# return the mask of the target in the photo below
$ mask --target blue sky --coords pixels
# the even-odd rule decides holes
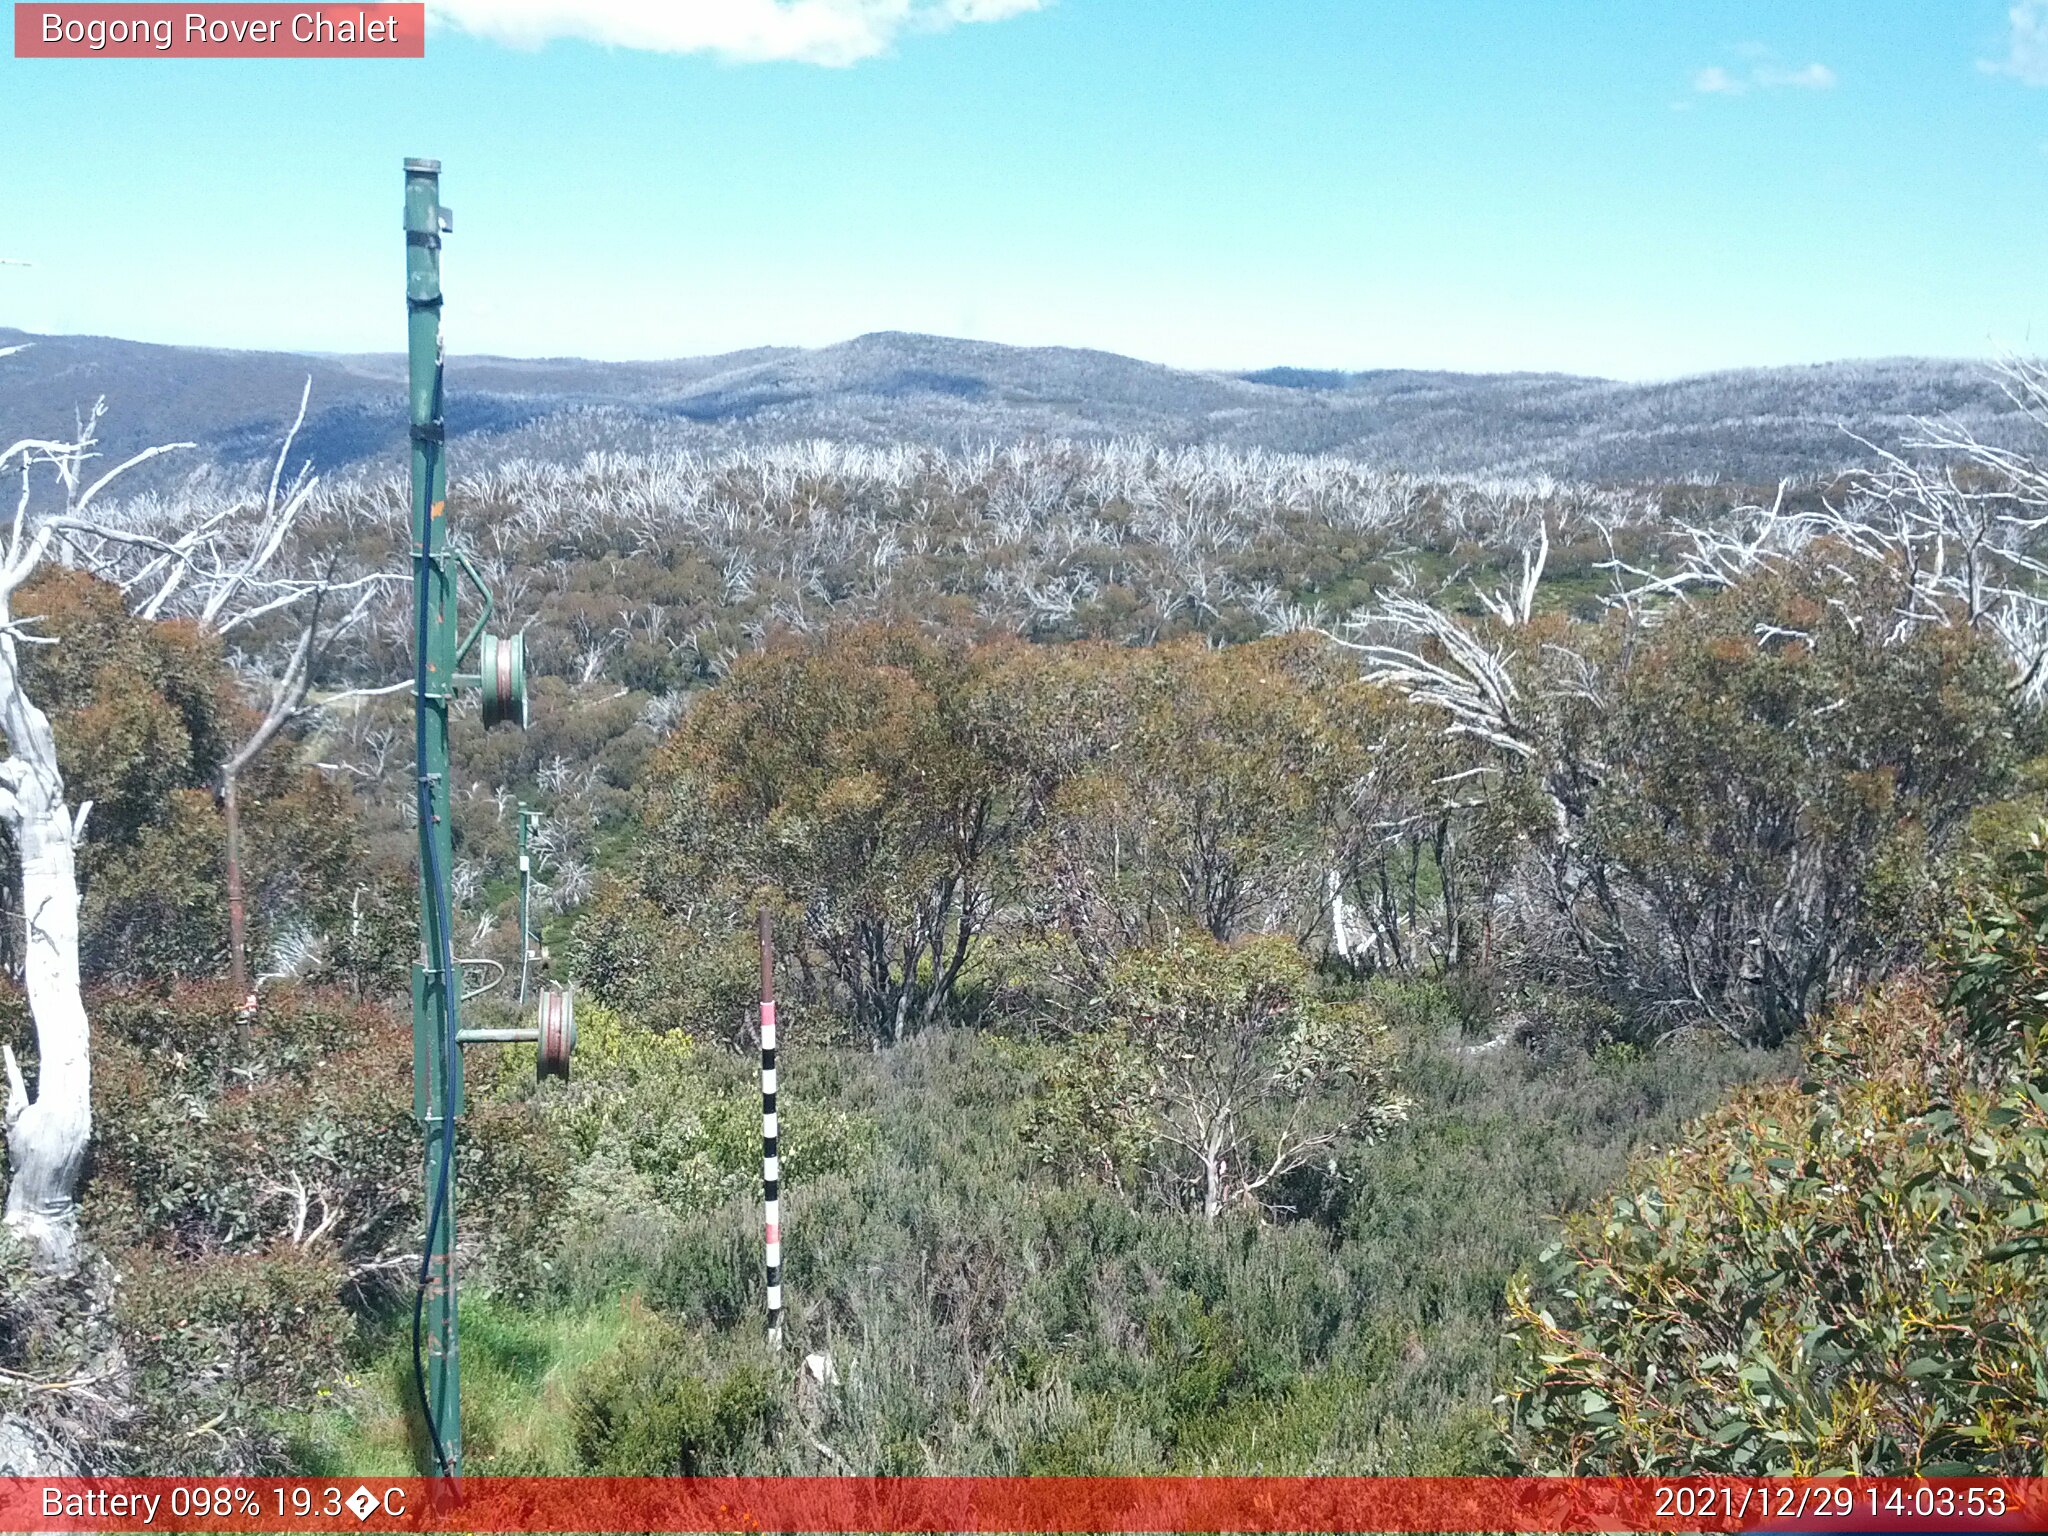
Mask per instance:
[[[1107,348],[1182,366],[1543,368],[1649,379],[1717,367],[1915,353],[1962,357],[2048,349],[2048,0],[1434,0],[446,0],[422,61],[0,61],[0,255],[33,263],[0,268],[0,324],[212,345],[391,351],[402,345],[400,159],[439,156],[457,225],[446,252],[450,348],[527,355],[674,356],[771,343],[816,345],[883,328]]]

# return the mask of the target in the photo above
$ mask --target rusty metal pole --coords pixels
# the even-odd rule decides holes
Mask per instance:
[[[758,916],[761,981],[759,1028],[761,1068],[763,1161],[764,1254],[768,1342],[779,1348],[782,1335],[782,1258],[780,1197],[779,1130],[777,1107],[777,1036],[772,915],[766,906],[761,907]]]

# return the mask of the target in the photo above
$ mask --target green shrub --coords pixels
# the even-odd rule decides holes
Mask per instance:
[[[157,1471],[285,1471],[284,1429],[335,1385],[353,1364],[363,1324],[407,1287],[423,1221],[419,1131],[413,1118],[410,1029],[388,1010],[315,989],[267,988],[253,1024],[239,1022],[232,988],[216,983],[157,990],[97,988],[90,992],[96,1131],[80,1224],[122,1277],[106,1311],[132,1373],[131,1399],[102,1460]],[[470,1279],[486,1287],[528,1284],[555,1219],[563,1170],[530,1106],[473,1098],[463,1124],[461,1173]],[[18,995],[0,1001],[10,1034],[27,1029]]]
[[[344,987],[355,996],[403,997],[418,948],[418,898],[415,881],[407,870],[370,870],[338,905],[318,959],[307,976],[308,981]]]
[[[564,1088],[551,1085],[533,1097],[572,1173],[565,1197],[570,1230],[587,1233],[624,1217],[703,1211],[760,1188],[761,1114],[758,1082],[748,1061],[699,1046],[681,1031],[651,1030],[601,1003],[582,1001],[578,1007],[578,1039],[572,1079]],[[848,1168],[865,1156],[872,1132],[862,1120],[845,1112],[806,1101],[784,1117],[781,1153],[785,1180],[796,1183]],[[507,1092],[523,1092],[532,1075],[532,1048],[506,1051],[501,1080]]]
[[[1109,1027],[1075,1036],[1055,1059],[1024,1135],[1038,1160],[1063,1171],[1093,1173],[1120,1187],[1140,1165],[1172,1199],[1194,1201],[1211,1220],[1232,1204],[1294,1209],[1287,1192],[1316,1170],[1335,1178],[1345,1156],[1405,1119],[1410,1102],[1393,1094],[1389,1035],[1366,1003],[1322,999],[1315,972],[1290,939],[1264,936],[1227,945],[1200,933],[1119,956],[1103,1008]]]
[[[1549,694],[1545,774],[1565,819],[1545,881],[1560,931],[1532,933],[1529,960],[1627,1010],[1645,1038],[1702,1018],[1760,1045],[1786,1041],[1834,1003],[1918,957],[1941,905],[1938,863],[1960,840],[1972,811],[2013,782],[2020,730],[2003,649],[1984,631],[1962,623],[1897,626],[1892,585],[1855,576],[1819,547],[1668,610],[1654,627],[1573,637],[1596,684],[1570,683]]]
[[[673,1031],[708,1040],[738,1039],[746,1035],[758,996],[758,959],[749,934],[707,940],[619,881],[606,879],[578,919],[570,946],[569,973],[595,998],[652,1029]]]
[[[232,988],[217,984],[160,992],[97,990],[88,1000],[94,1022],[96,1126],[93,1171],[83,1218],[91,1231],[185,1255],[263,1252],[276,1243],[318,1245],[352,1265],[377,1259],[406,1243],[418,1200],[418,1133],[412,1119],[410,1030],[386,1010],[315,992],[270,990],[253,1026],[237,1024]]]
[[[17,594],[15,614],[48,641],[22,650],[23,684],[49,715],[68,797],[93,808],[78,854],[81,968],[91,982],[160,982],[217,976],[225,967],[228,935],[224,817],[216,800],[222,763],[258,724],[217,638],[187,620],[153,621],[131,615],[119,587],[83,570],[52,566],[40,570]],[[288,731],[240,775],[244,881],[252,956],[261,957],[281,932],[327,930],[338,922],[364,863],[361,831],[351,793],[300,766]],[[19,909],[19,870],[12,836],[0,831],[0,960],[17,971],[24,918]]]
[[[593,1367],[574,1393],[571,1412],[574,1442],[580,1462],[589,1473],[616,1476],[696,1476],[732,1471],[745,1448],[773,1429],[778,1403],[762,1367],[742,1364],[720,1374],[709,1374],[700,1356],[690,1351],[687,1336],[650,1318],[611,1355]]]
[[[2048,1046],[2048,824],[2036,824],[2022,842],[1994,860],[1991,875],[1962,907],[1944,933],[1939,949],[1949,978],[1942,1002],[1957,1013],[1971,1046],[1992,1061],[2034,1068],[2039,1051]]]
[[[1924,981],[1900,981],[1826,1022],[1808,1049],[1808,1080],[1754,1091],[1697,1124],[1675,1151],[1642,1161],[1604,1209],[1569,1220],[1561,1243],[1509,1291],[1516,1360],[1501,1404],[1518,1457],[1536,1470],[1590,1473],[1840,1473],[1943,1475],[2037,1472],[2048,1444],[2044,1318],[2048,1316],[2048,1081],[2042,1073],[2048,927],[2048,843],[2039,835],[2004,864],[1999,883],[1970,903],[1944,944],[1947,1009]]]
[[[346,1270],[331,1250],[317,1253],[284,1242],[266,1251],[181,1258],[157,1249],[131,1248],[113,1255],[123,1278],[115,1314],[133,1375],[130,1395],[135,1411],[124,1432],[133,1464],[152,1473],[219,1471],[249,1473],[288,1471],[283,1427],[336,1378],[354,1337],[354,1320],[340,1299]]]

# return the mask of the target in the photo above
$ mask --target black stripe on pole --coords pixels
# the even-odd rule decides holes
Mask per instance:
[[[780,1172],[778,1150],[777,1095],[774,1088],[777,1053],[775,1027],[773,930],[770,912],[765,905],[758,911],[758,933],[760,956],[760,1048],[763,1097],[763,1165],[764,1273],[768,1339],[772,1345],[780,1346],[782,1313],[781,1272],[783,1219],[779,1199]]]

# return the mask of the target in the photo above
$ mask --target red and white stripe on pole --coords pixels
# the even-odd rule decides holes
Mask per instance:
[[[774,992],[772,919],[767,907],[762,907],[758,919],[761,967],[760,1030],[763,1163],[763,1230],[767,1326],[770,1343],[781,1342],[782,1300],[782,1264],[779,1138],[777,1103],[777,1031]]]

